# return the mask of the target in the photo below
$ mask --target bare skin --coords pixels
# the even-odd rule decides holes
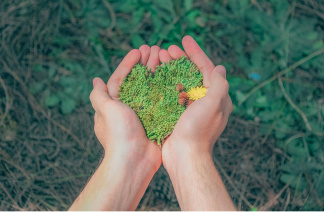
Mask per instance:
[[[143,46],[138,50],[133,50],[128,53],[109,80],[107,85],[99,78],[95,78],[93,82],[94,88],[90,96],[91,103],[95,111],[95,124],[94,129],[97,137],[105,151],[104,158],[99,167],[79,196],[69,210],[73,211],[78,210],[135,210],[147,187],[153,176],[160,166],[162,162],[161,151],[158,146],[151,142],[147,137],[143,127],[136,113],[128,106],[122,103],[118,98],[118,88],[133,66],[139,62],[145,65],[149,64],[154,71],[160,61],[158,57],[159,47],[155,46],[151,48],[147,46]]]
[[[176,125],[172,133],[163,146],[162,155],[163,164],[170,176],[180,206],[182,210],[236,210],[230,197],[217,171],[212,159],[212,151],[216,141],[225,128],[230,114],[233,108],[231,100],[228,94],[229,85],[226,79],[226,69],[222,66],[215,67],[191,36],[185,36],[183,40],[184,53],[178,46],[170,46],[168,52],[160,51],[160,59],[163,63],[169,60],[177,59],[184,55],[194,62],[202,73],[204,78],[203,83],[208,90],[207,95],[191,104],[181,116]]]
[[[170,175],[180,206],[182,210],[236,210],[216,169],[212,159],[212,150],[215,143],[227,124],[228,117],[232,111],[232,103],[228,93],[228,83],[226,79],[226,71],[224,67],[214,65],[190,36],[186,36],[183,40],[184,52],[177,46],[172,46],[167,50],[160,50],[158,46],[149,47],[145,45],[138,50],[132,50],[124,59],[110,78],[107,85],[99,78],[94,78],[94,88],[89,98],[95,111],[95,132],[105,151],[105,155],[101,164],[84,189],[69,210],[135,210],[150,181],[162,162]],[[183,55],[188,56],[190,60],[194,62],[202,73],[204,78],[203,85],[209,89],[207,95],[191,104],[181,116],[176,125],[173,132],[163,146],[162,151],[146,137],[145,132],[135,112],[128,106],[118,100],[119,86],[135,64],[140,62],[155,71],[156,67],[161,62],[167,62],[181,57]]]

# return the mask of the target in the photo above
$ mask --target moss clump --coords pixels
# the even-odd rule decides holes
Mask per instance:
[[[154,74],[145,66],[137,64],[124,80],[121,86],[119,87],[120,95],[119,99],[124,103],[129,106],[135,111],[143,125],[145,131],[148,138],[153,141],[157,141],[158,145],[162,144],[167,136],[173,131],[174,127],[181,115],[186,109],[186,105],[179,104],[178,100],[179,94],[184,91],[179,91],[179,83],[181,83],[185,92],[189,91],[192,88],[203,85],[203,76],[195,65],[184,57],[180,58],[182,59],[175,60],[158,67],[155,74]]]

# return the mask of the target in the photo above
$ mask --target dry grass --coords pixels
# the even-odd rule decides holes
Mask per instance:
[[[59,21],[56,14],[58,3],[54,1],[23,1],[13,0],[0,3],[0,113],[0,210],[67,210],[72,203],[98,165],[102,153],[102,149],[93,132],[93,109],[88,105],[80,105],[72,115],[64,116],[56,109],[46,109],[38,102],[38,96],[32,96],[28,91],[28,87],[33,80],[32,66],[37,60],[45,63],[50,59],[43,55],[51,49],[48,42],[55,34]],[[241,210],[249,210],[254,207],[264,210],[300,210],[310,196],[320,205],[322,204],[314,192],[306,189],[302,192],[297,192],[279,182],[280,172],[277,168],[290,158],[281,150],[276,148],[275,141],[271,135],[265,140],[259,133],[260,124],[253,122],[248,122],[232,116],[225,131],[217,142],[214,150],[215,162],[220,173],[236,206]],[[137,210],[179,210],[171,182],[164,168],[162,166],[153,179]],[[296,14],[318,15],[322,19],[324,6],[316,1],[308,0],[302,0],[296,7]],[[18,15],[22,8],[29,8],[31,13],[23,15]],[[112,58],[113,63],[118,64],[121,58]]]

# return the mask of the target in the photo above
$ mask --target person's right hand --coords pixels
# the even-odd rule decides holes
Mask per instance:
[[[91,93],[90,98],[92,105],[95,110],[95,123],[94,130],[99,141],[102,145],[105,151],[105,158],[110,158],[114,157],[123,159],[118,161],[121,163],[121,161],[134,164],[139,163],[144,163],[147,167],[149,164],[156,173],[162,162],[161,151],[157,145],[147,138],[143,127],[138,117],[131,107],[123,103],[119,99],[119,86],[121,86],[123,81],[131,71],[135,65],[139,62],[151,69],[154,72],[156,68],[160,63],[158,54],[160,49],[159,47],[155,46],[150,47],[146,45],[142,45],[139,50],[135,49],[131,50],[125,57],[111,76],[108,81],[107,85],[99,78],[95,78],[93,82],[94,88]]]
[[[94,88],[90,95],[90,99],[95,112],[95,122],[94,127],[95,133],[99,141],[102,145],[105,153],[100,165],[83,190],[69,210],[71,211],[82,210],[90,210],[94,211],[105,210],[135,210],[150,182],[154,175],[161,165],[162,161],[161,152],[160,148],[154,143],[148,139],[139,118],[133,110],[119,99],[119,87],[135,65],[140,62],[155,72],[156,66],[160,64],[158,53],[160,48],[156,46],[150,47],[144,44],[139,50],[135,49],[131,50],[124,58],[110,78],[106,86],[102,79],[96,77],[93,81]]]
[[[163,163],[167,168],[169,164],[175,162],[177,158],[186,157],[192,154],[204,155],[209,154],[210,156],[214,145],[216,141],[225,128],[228,120],[228,118],[233,109],[231,99],[228,93],[229,85],[226,79],[226,70],[222,65],[215,66],[206,55],[192,37],[188,36],[185,36],[182,41],[185,52],[175,45],[170,46],[168,50],[160,50],[159,56],[161,62],[166,62],[177,59],[184,55],[188,57],[198,68],[203,75],[203,83],[204,87],[208,88],[207,94],[190,105],[181,116],[176,125],[171,135],[163,145],[162,152]]]

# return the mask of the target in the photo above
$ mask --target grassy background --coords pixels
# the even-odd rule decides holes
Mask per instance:
[[[123,57],[130,50],[143,44],[157,45],[164,49],[172,44],[181,45],[182,36],[189,34],[194,37],[214,63],[224,65],[227,69],[234,109],[226,129],[217,142],[214,151],[214,161],[237,207],[242,210],[323,210],[324,192],[324,156],[323,151],[324,105],[324,45],[324,1],[318,0],[172,0],[2,0],[0,4],[0,146],[0,210],[66,210],[70,206],[98,165],[103,151],[93,132],[93,110],[89,103],[92,79],[97,76],[107,81]],[[153,179],[139,206],[138,210],[179,210],[172,186],[165,170],[162,166]]]

